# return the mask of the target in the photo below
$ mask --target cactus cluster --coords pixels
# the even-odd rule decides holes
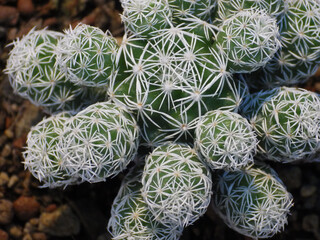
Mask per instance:
[[[125,31],[121,44],[117,44],[109,31],[105,32],[95,27],[81,24],[62,33],[44,29],[31,31],[21,39],[15,41],[7,63],[6,71],[14,91],[53,115],[43,120],[30,130],[24,155],[26,168],[47,187],[56,187],[87,182],[98,182],[117,175],[129,166],[134,165],[124,179],[112,208],[108,229],[114,239],[179,239],[185,227],[193,223],[206,212],[212,195],[213,207],[230,228],[253,239],[270,237],[283,229],[293,200],[275,171],[265,162],[273,161],[285,163],[315,161],[320,155],[320,98],[318,94],[294,86],[305,81],[320,65],[320,0],[216,0],[121,0],[123,11],[122,18]]]

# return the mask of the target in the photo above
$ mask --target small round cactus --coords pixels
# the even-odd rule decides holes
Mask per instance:
[[[28,135],[26,151],[23,153],[25,161],[24,162],[25,166],[32,174],[36,178],[41,182],[43,182],[43,187],[58,187],[76,183],[78,177],[70,175],[63,154],[57,150],[59,142],[63,139],[64,133],[64,126],[69,118],[62,113],[57,115],[54,115],[39,122],[36,126],[32,127]]]
[[[229,71],[239,73],[250,72],[254,71],[263,66],[271,59],[280,47],[280,41],[278,40],[279,34],[277,23],[275,19],[271,17],[263,11],[247,10],[246,11],[242,11],[232,16],[223,22],[221,26],[221,30],[217,33],[216,40],[214,47],[222,52],[229,61],[228,64]]]
[[[126,28],[127,32],[132,32],[134,35],[144,37],[152,37],[158,33],[154,32],[169,27],[171,22],[171,10],[167,1],[168,0],[122,0],[121,2],[123,7],[122,20]]]
[[[182,233],[183,227],[169,224],[165,225],[159,222],[156,218],[150,211],[147,204],[143,199],[141,192],[142,185],[141,181],[143,170],[143,165],[140,164],[131,169],[122,182],[120,189],[113,203],[111,211],[111,216],[108,224],[108,228],[114,240],[126,239],[164,240],[178,240]]]
[[[260,158],[282,162],[291,162],[311,158],[320,150],[320,99],[318,95],[312,92],[302,89],[282,87],[256,93],[251,96],[244,102],[242,112],[249,119],[253,126],[259,140],[258,149],[258,155]]]
[[[201,117],[196,129],[196,138],[195,142],[196,148],[201,154],[207,162],[211,169],[216,169],[237,170],[253,163],[253,157],[256,151],[257,144],[257,140],[252,128],[248,121],[239,114],[227,111],[216,110],[207,112],[204,116]]]
[[[115,69],[114,63],[118,46],[115,40],[108,31],[104,32],[99,28],[83,24],[79,24],[74,29],[66,30],[63,38],[61,38],[58,44],[59,55],[57,60],[61,69],[73,83],[80,86],[95,87],[107,86]]]
[[[72,84],[63,72],[59,71],[56,60],[57,56],[57,43],[63,36],[63,34],[58,32],[52,31],[46,29],[38,30],[32,29],[30,32],[19,40],[13,42],[13,48],[10,53],[5,71],[8,73],[10,83],[16,93],[29,100],[35,105],[55,109],[58,111],[63,111],[66,105],[71,104],[78,95],[82,93],[82,89]]]
[[[211,196],[211,188],[212,184],[210,171],[199,158],[193,149],[186,146],[175,144],[167,144],[156,148],[147,158],[142,179],[142,194],[150,210],[159,222],[166,224],[174,224],[180,226],[186,226],[191,224],[204,214],[210,202]]]
[[[213,184],[214,208],[227,225],[234,230],[253,239],[268,238],[282,230],[287,222],[287,216],[292,205],[292,197],[283,184],[273,169],[265,165],[256,165],[241,171],[222,171],[214,177]]]
[[[61,147],[60,151],[62,152],[68,163],[68,168],[72,175],[78,175],[81,181],[96,182],[103,181],[108,177],[114,176],[124,169],[134,158],[137,152],[139,140],[139,129],[134,118],[130,114],[127,110],[110,102],[102,102],[93,104],[80,112],[68,121],[65,127],[64,138],[60,145]]]

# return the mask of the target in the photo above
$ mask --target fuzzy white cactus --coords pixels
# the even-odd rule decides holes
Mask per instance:
[[[205,213],[210,202],[211,196],[211,190],[212,184],[210,171],[199,158],[194,150],[189,147],[176,144],[167,144],[156,148],[147,158],[142,179],[142,195],[150,210],[159,222],[166,224],[171,224],[179,226],[186,226],[191,224]]]
[[[210,111],[200,118],[196,130],[196,137],[195,142],[196,148],[201,154],[207,162],[211,169],[218,169],[235,170],[243,168],[253,163],[253,157],[255,154],[258,141],[249,122],[239,114],[227,111],[214,110],[216,111]]]

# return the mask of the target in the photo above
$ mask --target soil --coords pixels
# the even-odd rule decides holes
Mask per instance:
[[[54,189],[42,188],[38,181],[24,168],[22,154],[30,127],[40,121],[45,115],[41,109],[32,105],[29,101],[25,100],[14,94],[6,75],[1,70],[0,75],[0,240],[12,239],[35,240],[48,240],[52,239],[63,240],[102,240],[111,239],[106,228],[113,200],[116,195],[125,172],[105,182],[93,184],[86,183],[76,186]],[[4,69],[10,48],[8,44],[18,37],[22,36],[35,26],[40,29],[46,27],[53,30],[61,31],[80,22],[96,26],[104,30],[110,30],[114,37],[122,38],[123,30],[120,17],[121,7],[119,1],[109,0],[0,0],[0,69]],[[320,163],[308,163],[296,165],[271,163],[294,197],[294,206],[288,219],[288,223],[283,232],[276,235],[271,239],[311,240],[320,238],[319,220],[320,214]],[[206,214],[193,225],[186,228],[181,240],[197,239],[202,240],[231,240],[250,239],[240,235],[228,228],[210,207]],[[320,73],[309,80],[303,87],[313,91],[320,92]]]

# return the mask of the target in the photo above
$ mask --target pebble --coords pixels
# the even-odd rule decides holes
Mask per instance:
[[[22,221],[26,221],[33,217],[37,216],[37,213],[38,215],[40,209],[40,205],[34,197],[21,196],[13,202],[13,205],[14,211],[17,217]]]
[[[30,234],[36,231],[37,231],[39,222],[39,219],[37,218],[33,218],[31,219],[27,222],[26,223],[24,227],[23,231],[25,234],[30,233]]]
[[[9,180],[9,177],[7,173],[5,172],[0,172],[0,186],[3,186],[7,184]]]
[[[31,234],[33,240],[47,240],[47,237],[45,233],[40,232],[36,232]]]
[[[10,156],[10,155],[12,151],[11,144],[5,144],[1,152],[1,156],[3,157],[7,157]]]
[[[39,220],[39,231],[41,231],[57,237],[65,237],[75,235],[79,233],[80,229],[80,222],[76,215],[72,212],[71,208],[67,205],[62,205],[62,206],[58,208],[54,211],[49,213],[45,212],[42,213]]]
[[[303,217],[302,226],[303,230],[310,232],[316,232],[318,230],[319,222],[319,217],[315,214],[310,214]]]
[[[23,236],[23,232],[21,226],[14,225],[10,227],[9,230],[9,235],[14,238],[17,239],[21,238]]]
[[[12,188],[19,180],[18,176],[16,175],[12,175],[9,180],[8,183],[8,188]]]
[[[8,200],[4,199],[0,199],[0,224],[4,224],[2,225],[8,224],[10,223],[14,215],[13,206],[12,202]]]
[[[24,240],[33,240],[31,235],[29,234],[28,234],[24,235],[25,236],[21,239]]]
[[[0,230],[0,239],[3,240],[8,240],[9,238],[8,233],[1,229]]]
[[[310,197],[317,191],[317,187],[313,185],[303,185],[300,190],[300,194],[301,196],[306,198],[309,197]]]
[[[32,15],[30,14],[34,13],[35,9],[34,5],[32,1],[33,0],[18,0],[17,7],[19,11],[22,15]]]
[[[19,13],[17,9],[13,7],[7,6],[1,6],[0,4],[0,24],[3,24],[11,26],[16,25],[19,19]]]

